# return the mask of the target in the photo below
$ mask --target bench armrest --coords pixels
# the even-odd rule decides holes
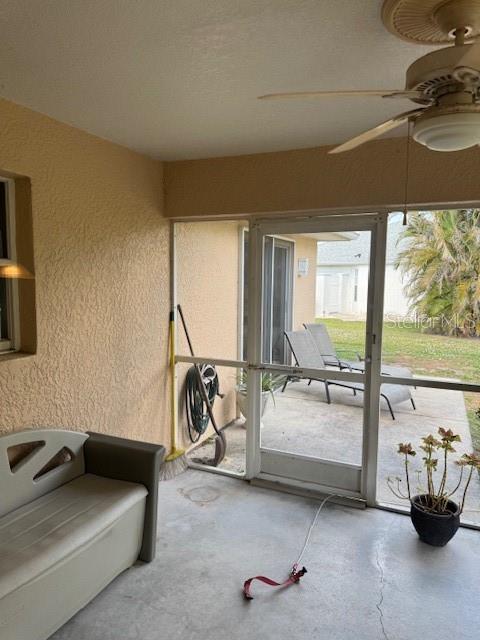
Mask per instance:
[[[89,436],[84,445],[85,468],[86,472],[100,476],[142,484],[147,488],[148,492],[147,496],[142,546],[139,555],[139,559],[149,563],[155,556],[156,540],[159,470],[165,454],[165,448],[160,445],[142,442],[91,432],[87,432]]]

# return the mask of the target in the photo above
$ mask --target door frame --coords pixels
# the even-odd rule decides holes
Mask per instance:
[[[292,326],[293,320],[294,292],[294,279],[293,275],[295,255],[295,241],[274,235],[270,236],[272,240],[271,279],[270,277],[270,325],[269,329],[270,333],[269,338],[269,358],[272,362],[273,352],[273,317],[275,282],[275,252],[277,245],[281,248],[286,249],[288,262],[286,276],[286,294],[285,319],[284,317],[286,330],[290,330]]]
[[[294,367],[266,364],[262,362],[262,340],[263,238],[267,235],[285,235],[347,229],[353,231],[367,230],[371,232],[371,243],[365,350],[365,374],[324,370],[310,371],[313,376],[323,371],[331,379],[363,381],[365,385],[364,395],[362,457],[361,465],[340,464],[347,476],[358,478],[354,485],[337,482],[335,492],[363,499],[371,506],[376,503],[376,479],[377,471],[382,329],[384,282],[388,213],[360,215],[276,218],[255,219],[251,221],[249,233],[249,291],[256,293],[248,299],[250,307],[247,344],[248,390],[249,404],[247,420],[251,427],[247,432],[247,477],[289,483],[289,477],[267,473],[272,470],[271,452],[262,451],[260,440],[261,395],[260,391],[261,375],[264,370],[287,374],[296,372]],[[296,485],[300,481],[306,489],[333,491],[332,487],[321,482],[312,483],[306,475],[302,478],[293,478]],[[281,453],[285,467],[291,469],[292,457],[308,466],[312,458]],[[309,370],[303,368],[302,375],[308,378]],[[327,461],[316,461],[319,466]],[[262,470],[262,454],[265,463]]]
[[[249,261],[245,259],[245,238],[249,231],[249,227],[243,226],[239,229],[238,239],[239,243],[239,248],[238,271],[239,275],[238,296],[238,330],[237,353],[239,360],[243,360],[245,354],[244,349],[245,341],[248,331],[245,331],[244,315],[245,307],[245,286],[250,287],[250,282],[245,282],[245,266]],[[287,320],[286,324],[291,327],[293,323],[293,310],[295,295],[295,286],[293,272],[295,262],[296,248],[296,243],[295,239],[275,235],[271,235],[273,241],[272,264],[276,242],[284,245],[288,244],[289,260],[291,267],[290,275],[287,274],[288,279],[287,290],[288,297],[287,310]],[[272,306],[273,304],[273,286],[272,288]],[[273,283],[273,267],[272,269],[272,285]],[[272,350],[272,345],[270,345],[270,354]]]

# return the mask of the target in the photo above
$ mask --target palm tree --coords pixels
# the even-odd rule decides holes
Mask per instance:
[[[398,254],[395,267],[400,268],[406,279],[405,293],[410,299],[411,306],[420,316],[427,317],[433,324],[432,328],[442,333],[453,335],[480,336],[480,209],[466,209],[457,211],[417,212],[410,214],[409,223],[401,238],[405,246]]]

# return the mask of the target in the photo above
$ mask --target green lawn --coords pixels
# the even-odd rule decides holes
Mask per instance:
[[[476,383],[480,382],[480,339],[447,337],[425,333],[414,327],[404,327],[389,323],[384,327],[383,346],[383,360],[387,363],[404,364],[416,374],[459,379],[463,381]],[[347,321],[335,319],[317,319],[328,326],[329,332],[337,350],[343,358],[355,359],[357,352],[363,355],[364,349],[365,323],[360,321]],[[476,415],[476,411],[480,406],[480,394],[465,393],[465,399],[475,448],[480,451],[480,420]]]

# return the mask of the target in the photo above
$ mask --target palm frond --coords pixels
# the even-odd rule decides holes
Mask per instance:
[[[447,333],[462,333],[466,335],[479,335],[480,319],[480,209],[467,209],[458,211],[416,212],[410,215],[409,224],[398,240],[402,247],[396,258],[395,267],[399,269],[404,277],[404,290],[410,301],[411,309],[431,319],[444,316],[443,331]]]

